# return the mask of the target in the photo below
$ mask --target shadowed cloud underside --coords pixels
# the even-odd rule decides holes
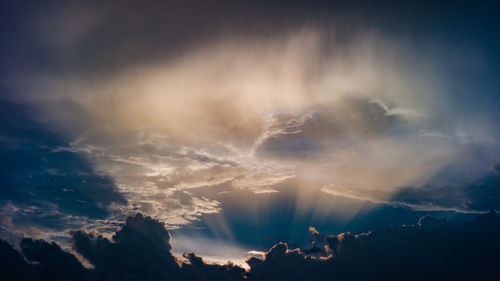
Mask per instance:
[[[394,226],[356,235],[345,233],[337,235],[324,235],[311,228],[312,248],[290,250],[285,243],[277,243],[261,258],[251,257],[246,260],[248,271],[234,264],[209,264],[193,253],[186,253],[181,257],[174,257],[171,253],[170,236],[162,223],[140,214],[128,218],[125,224],[110,240],[99,235],[83,231],[72,232],[72,248],[82,257],[92,264],[91,269],[83,267],[74,256],[62,250],[57,244],[25,237],[21,242],[22,255],[9,244],[0,239],[0,264],[3,280],[203,280],[333,280],[402,280],[471,280],[480,276],[481,280],[496,280],[499,266],[495,254],[500,248],[497,237],[500,233],[500,219],[494,211],[477,217],[472,221],[468,221],[459,226],[433,216],[423,216],[416,225]]]

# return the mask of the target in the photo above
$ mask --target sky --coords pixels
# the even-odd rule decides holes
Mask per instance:
[[[92,267],[100,262],[80,250],[76,234],[102,236],[110,243],[135,219],[146,224],[165,223],[168,240],[166,261],[192,251],[210,262],[230,261],[259,273],[259,265],[242,261],[249,256],[266,258],[271,248],[288,253],[279,242],[287,243],[287,249],[308,248],[315,233],[334,235],[350,232],[358,234],[393,225],[415,224],[427,214],[460,224],[486,212],[500,210],[500,82],[499,21],[493,1],[252,1],[122,1],[5,1],[1,4],[0,125],[0,238],[16,246],[23,239],[42,239],[77,255],[77,262]]]

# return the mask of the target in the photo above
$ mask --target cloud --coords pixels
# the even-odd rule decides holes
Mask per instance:
[[[468,159],[464,161],[451,164],[440,169],[420,186],[404,186],[393,192],[376,189],[366,189],[349,186],[327,185],[322,188],[322,192],[335,196],[368,201],[375,203],[386,204],[397,206],[405,206],[414,210],[441,211],[469,212],[474,213],[497,209],[499,205],[499,190],[498,185],[500,178],[497,168],[498,155],[487,147],[481,146],[473,146],[473,160]],[[464,147],[464,151],[472,149]]]
[[[396,43],[382,35],[361,33],[336,43],[336,35],[319,31],[314,25],[276,38],[255,38],[255,46],[240,38],[230,38],[204,46],[172,61],[121,69],[109,77],[94,80],[82,76],[36,75],[34,85],[20,95],[21,102],[38,104],[43,116],[70,140],[71,146],[68,150],[88,157],[96,167],[112,177],[118,188],[130,202],[127,208],[163,219],[170,215],[169,223],[180,225],[195,221],[200,214],[218,212],[219,201],[199,198],[180,205],[175,190],[231,183],[235,190],[248,189],[258,192],[270,192],[286,178],[295,177],[300,179],[304,190],[319,189],[328,184],[393,192],[402,186],[419,185],[438,169],[455,160],[460,148],[453,140],[421,138],[422,131],[439,131],[442,127],[434,122],[447,107],[436,108],[435,104],[446,103],[450,100],[434,64],[423,57],[418,65],[410,63],[413,52],[407,45]],[[454,126],[453,115],[445,115],[449,128]],[[177,205],[178,213],[171,212]]]
[[[0,202],[2,231],[18,229],[17,233],[48,239],[60,237],[68,228],[84,228],[110,233],[123,218],[139,211],[166,222],[171,227],[193,226],[210,227],[234,209],[223,210],[236,204],[249,213],[238,213],[244,222],[259,217],[259,207],[283,195],[287,213],[308,211],[305,215],[346,221],[366,199],[379,202],[397,201],[403,204],[431,205],[438,209],[474,211],[487,209],[498,202],[494,183],[467,188],[490,168],[489,164],[499,162],[498,109],[496,67],[495,31],[497,17],[479,7],[466,4],[467,18],[459,11],[465,4],[448,5],[396,3],[390,7],[375,5],[369,1],[342,2],[260,1],[156,1],[140,4],[126,0],[96,4],[52,1],[43,5],[30,3],[2,3],[2,85],[2,146]],[[433,178],[440,170],[464,162],[460,170],[475,180],[463,181],[455,177],[445,185]],[[477,158],[466,154],[469,145],[488,146],[487,153],[477,149]],[[338,197],[327,204],[320,191],[326,187]],[[223,223],[213,231],[225,234],[232,231]],[[332,204],[345,208],[332,215]],[[217,217],[210,224],[206,217]]]
[[[419,3],[410,5],[414,8],[408,13],[408,8],[396,1],[384,9],[373,5],[368,1],[356,1],[356,5],[343,2],[332,3],[321,1],[313,1],[306,4],[301,1],[294,1],[287,3],[280,1],[242,1],[236,4],[232,1],[205,2],[196,0],[184,1],[173,0],[165,1],[152,1],[146,4],[129,1],[109,1],[105,3],[81,3],[77,1],[50,1],[44,5],[37,5],[36,1],[19,4],[10,3],[3,5],[4,14],[3,23],[11,29],[1,31],[11,36],[5,36],[6,42],[0,51],[13,55],[7,60],[9,67],[19,63],[15,70],[23,70],[28,67],[33,71],[42,68],[53,73],[64,74],[68,73],[91,76],[107,75],[120,69],[140,64],[151,64],[159,60],[172,60],[202,45],[230,37],[263,36],[272,36],[279,33],[287,33],[311,22],[321,26],[334,23],[345,27],[346,31],[341,32],[344,37],[350,36],[351,29],[361,27],[363,22],[368,21],[380,28],[393,32],[394,28],[383,26],[387,19],[381,15],[389,10],[396,14],[406,14],[401,17],[391,17],[392,21],[404,25],[406,33],[413,29],[418,29],[420,16],[433,21],[432,15]],[[22,17],[29,19],[25,24],[18,24],[15,19]]]
[[[61,280],[84,280],[85,278],[86,270],[78,260],[71,254],[62,250],[55,242],[49,244],[43,240],[34,240],[30,238],[26,238],[21,241],[21,247],[23,254],[28,261],[35,262],[38,264],[34,266],[42,280],[48,279]]]
[[[318,158],[318,154],[335,153],[335,150],[344,149],[350,143],[382,137],[392,128],[402,127],[403,119],[392,116],[387,109],[362,97],[350,96],[344,96],[338,101],[332,104],[318,106],[311,108],[304,114],[279,114],[272,116],[263,135],[256,148],[256,153],[265,156],[286,157],[311,159]]]
[[[173,278],[178,274],[179,268],[175,258],[170,254],[171,247],[169,234],[162,224],[148,217],[140,215],[127,218],[126,224],[113,237],[113,242],[101,236],[81,231],[77,231],[73,233],[73,248],[97,268],[110,275],[106,278],[120,280],[129,276],[136,276],[145,279],[155,278],[168,280]]]
[[[110,205],[126,204],[126,199],[117,190],[112,178],[104,174],[97,172],[93,165],[84,156],[65,150],[57,150],[61,147],[68,147],[68,143],[48,126],[39,121],[35,120],[32,113],[33,109],[27,106],[16,104],[0,100],[1,116],[0,130],[2,130],[0,155],[1,159],[0,199],[2,212],[10,218],[4,222],[9,224],[8,229],[15,232],[17,227],[38,227],[56,230],[66,229],[70,225],[81,227],[78,223],[70,221],[75,218],[82,218],[81,223],[86,218],[101,219],[108,216]],[[17,229],[23,233],[27,230]]]
[[[9,243],[5,241],[0,239],[0,266],[2,269],[1,275],[2,279],[9,281],[18,280],[35,280],[34,276],[35,274],[33,267],[28,264],[25,260],[21,253],[12,247]]]
[[[489,280],[495,278],[496,264],[493,251],[486,250],[486,248],[497,249],[499,246],[494,237],[499,230],[499,217],[494,213],[479,216],[473,221],[461,226],[450,224],[445,220],[427,216],[421,218],[418,225],[396,226],[384,229],[378,229],[371,232],[358,235],[347,233],[319,237],[327,247],[327,252],[324,259],[316,259],[302,253],[299,249],[289,250],[286,244],[278,244],[267,253],[264,260],[253,258],[249,260],[251,268],[248,274],[250,280],[330,280],[334,278],[338,280],[399,280],[403,279],[420,280],[440,280],[444,279],[463,280],[474,278]],[[319,236],[318,232],[314,232],[315,237]],[[460,255],[455,253],[460,248]]]
[[[497,209],[500,203],[500,174],[493,168],[487,174],[476,180],[463,183],[437,182],[428,184],[422,187],[407,187],[400,190],[390,198],[391,202],[398,202],[412,204],[416,206],[421,206],[425,209],[427,207],[455,208],[466,211],[487,211],[493,209]],[[460,170],[452,173],[460,172]]]
[[[232,264],[209,264],[193,253],[185,253],[180,260],[171,254],[170,236],[162,223],[139,214],[128,218],[121,230],[117,231],[112,240],[83,231],[73,232],[73,249],[93,264],[91,269],[84,268],[73,255],[62,250],[55,244],[40,240],[24,239],[21,244],[23,254],[31,263],[27,263],[21,254],[4,241],[0,241],[1,274],[3,280],[94,280],[302,280],[360,280],[400,280],[405,277],[414,280],[468,280],[472,279],[495,280],[498,270],[495,254],[500,248],[497,237],[500,233],[500,219],[496,213],[490,211],[462,224],[453,224],[433,216],[424,216],[414,225],[392,226],[356,235],[349,233],[334,235],[323,235],[313,228],[309,229],[314,240],[313,248],[302,250],[298,249],[290,250],[285,242],[276,244],[261,259],[254,257],[248,259],[249,271]],[[320,246],[324,249],[317,251]]]
[[[96,274],[103,276],[104,280],[123,280],[127,278],[141,278],[138,280],[243,280],[244,269],[230,264],[223,265],[207,264],[199,257],[192,253],[184,254],[185,262],[179,260],[171,254],[171,248],[170,235],[162,223],[139,214],[134,217],[127,218],[126,224],[113,237],[111,241],[106,238],[82,231],[73,232],[73,246],[75,250],[95,266]]]
[[[301,179],[304,190],[317,189],[329,183],[367,188],[391,189],[414,183],[449,161],[455,153],[455,147],[446,142],[423,142],[413,133],[428,121],[408,117],[403,114],[388,114],[385,108],[369,100],[377,96],[387,109],[408,108],[432,117],[431,104],[437,99],[445,99],[439,86],[412,78],[417,75],[433,75],[432,71],[406,67],[406,49],[381,36],[360,34],[338,44],[328,43],[336,37],[308,26],[279,38],[257,38],[258,45],[249,44],[245,39],[232,38],[207,45],[173,61],[121,69],[111,76],[94,80],[84,76],[35,75],[28,89],[18,89],[20,102],[36,105],[41,111],[37,116],[43,118],[69,140],[70,146],[59,150],[84,155],[99,170],[112,177],[118,189],[130,204],[123,211],[138,211],[164,219],[170,216],[168,223],[180,225],[195,221],[201,214],[218,212],[219,201],[207,196],[208,200],[193,195],[193,200],[178,201],[176,190],[212,186],[230,182],[233,188],[225,191],[247,189],[257,192],[271,192],[286,179],[296,177]]]

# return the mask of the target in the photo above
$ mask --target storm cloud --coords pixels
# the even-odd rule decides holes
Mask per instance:
[[[478,215],[474,220],[458,225],[449,223],[445,220],[430,216],[424,216],[414,225],[394,226],[356,235],[347,232],[337,235],[324,235],[311,228],[312,247],[307,249],[289,249],[286,243],[278,243],[261,258],[251,257],[246,260],[250,268],[246,270],[230,263],[224,265],[207,263],[193,253],[185,253],[181,259],[171,255],[170,235],[162,223],[139,214],[128,218],[122,229],[116,232],[111,241],[106,238],[82,231],[73,232],[73,249],[94,266],[90,269],[84,268],[74,256],[61,250],[55,243],[49,243],[42,240],[23,239],[21,243],[22,252],[28,260],[36,263],[27,263],[21,254],[4,241],[0,241],[1,272],[3,280],[95,280],[333,280],[402,280],[469,280],[474,279],[495,280],[498,273],[498,261],[494,256],[500,248],[497,238],[500,233],[500,219],[495,212]]]

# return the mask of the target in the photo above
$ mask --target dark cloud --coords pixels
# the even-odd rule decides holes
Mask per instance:
[[[224,265],[212,264],[208,264],[201,258],[197,256],[193,253],[187,253],[182,256],[189,262],[182,265],[182,270],[183,280],[193,280],[197,281],[208,280],[224,280],[231,281],[244,280],[245,270],[238,266],[228,263]]]
[[[495,254],[500,245],[495,237],[500,229],[500,218],[494,213],[478,216],[475,220],[462,225],[449,224],[444,220],[429,216],[422,217],[417,225],[399,226],[375,230],[366,234],[355,235],[348,233],[323,237],[329,255],[322,259],[314,259],[304,254],[299,250],[289,250],[285,244],[278,244],[267,253],[263,261],[252,257],[249,261],[251,268],[248,274],[250,280],[409,280],[468,280],[472,279],[495,280],[498,276],[497,268],[498,264]]]
[[[176,260],[171,254],[170,235],[163,225],[149,217],[145,217],[140,214],[134,217],[129,217],[122,229],[113,236],[113,241],[98,235],[82,231],[77,231],[73,233],[73,248],[95,266],[105,280],[122,280],[125,278],[137,277],[141,280],[178,280],[179,270]]]
[[[125,198],[118,192],[112,179],[108,176],[99,174],[88,160],[78,154],[68,150],[69,146],[63,137],[59,135],[39,121],[32,119],[33,109],[28,107],[6,102],[1,99],[0,104],[0,148],[0,200],[4,214],[13,216],[11,223],[18,224],[39,225],[51,228],[64,228],[68,222],[64,221],[66,216],[79,216],[95,218],[104,218],[109,214],[108,209],[111,204],[122,204],[126,202]]]
[[[22,254],[5,241],[0,240],[0,279],[5,281],[22,280],[89,280],[91,272],[85,269],[77,259],[71,254],[62,250],[56,243],[49,243],[43,240],[34,240],[30,238],[26,238],[21,241],[20,246],[22,250]]]
[[[34,263],[27,263],[21,254],[4,241],[0,241],[0,273],[3,280],[280,280],[488,280],[497,280],[499,264],[496,254],[500,248],[497,237],[500,233],[500,219],[496,213],[490,211],[462,224],[453,224],[434,216],[424,216],[414,225],[392,226],[357,235],[346,233],[335,235],[325,235],[312,228],[313,247],[302,251],[298,248],[291,251],[285,243],[278,243],[268,251],[262,259],[253,257],[246,260],[251,269],[247,271],[230,263],[223,265],[207,263],[193,253],[183,254],[184,260],[178,260],[171,254],[170,236],[162,223],[139,214],[128,218],[125,225],[113,236],[113,241],[84,231],[73,232],[73,248],[94,265],[94,269],[86,269],[70,254],[61,250],[55,243],[50,244],[41,240],[24,239],[20,244],[25,258]]]
[[[349,36],[353,30],[361,26],[370,28],[377,27],[393,33],[406,34],[411,33],[417,37],[426,31],[426,36],[433,35],[437,39],[445,35],[457,40],[465,35],[491,43],[498,43],[497,40],[482,38],[495,30],[487,23],[495,18],[488,5],[473,5],[467,1],[437,4],[433,1],[390,1],[380,5],[365,0],[355,1],[237,1],[183,1],[172,0],[141,3],[134,1],[108,1],[104,3],[92,1],[49,1],[42,4],[36,1],[8,2],[2,4],[2,31],[5,35],[1,52],[13,54],[7,61],[9,66],[29,65],[36,70],[41,68],[62,74],[67,70],[98,74],[141,63],[154,63],[159,58],[169,58],[177,56],[204,43],[217,40],[227,36],[271,36],[276,33],[296,29],[305,23],[313,22],[318,25],[334,22],[344,27],[343,36]],[[483,29],[479,34],[474,32],[479,26]],[[463,30],[460,34],[456,34],[456,29]]]
[[[10,33],[17,33],[22,35],[11,37],[5,49],[17,54],[16,49],[12,46],[21,45],[25,54],[30,54],[20,62],[55,72],[71,70],[89,74],[93,72],[103,73],[139,63],[153,63],[160,58],[171,58],[197,46],[203,42],[212,41],[231,33],[235,35],[244,30],[246,35],[254,33],[265,33],[270,34],[271,30],[281,30],[296,20],[291,16],[298,14],[292,11],[302,6],[291,2],[284,6],[279,3],[269,5],[264,1],[245,1],[238,3],[231,1],[183,1],[172,0],[168,1],[150,1],[143,3],[132,1],[110,1],[105,3],[68,1],[51,1],[44,5],[36,5],[9,3],[3,9],[18,17],[29,17],[30,21],[20,25],[15,18],[9,16],[4,19],[11,28]]]
[[[463,175],[460,175],[461,170],[456,170],[447,174],[456,175],[456,178],[452,181],[431,182],[421,187],[407,187],[401,189],[390,198],[392,202],[408,203],[417,206],[422,206],[422,208],[443,208],[456,209],[464,211],[487,211],[493,209],[497,209],[500,205],[500,173],[493,167],[487,174],[476,180],[467,182],[460,182],[458,179]]]
[[[5,241],[0,239],[0,276],[3,280],[7,281],[22,280],[35,280],[35,272],[33,266],[27,263],[24,258],[19,251],[15,250],[10,244]]]
[[[26,238],[21,241],[21,248],[24,255],[28,261],[37,263],[34,265],[37,275],[43,280],[84,280],[87,273],[85,269],[77,259],[71,254],[62,250],[56,243],[48,243],[43,240],[34,240],[30,238]]]

